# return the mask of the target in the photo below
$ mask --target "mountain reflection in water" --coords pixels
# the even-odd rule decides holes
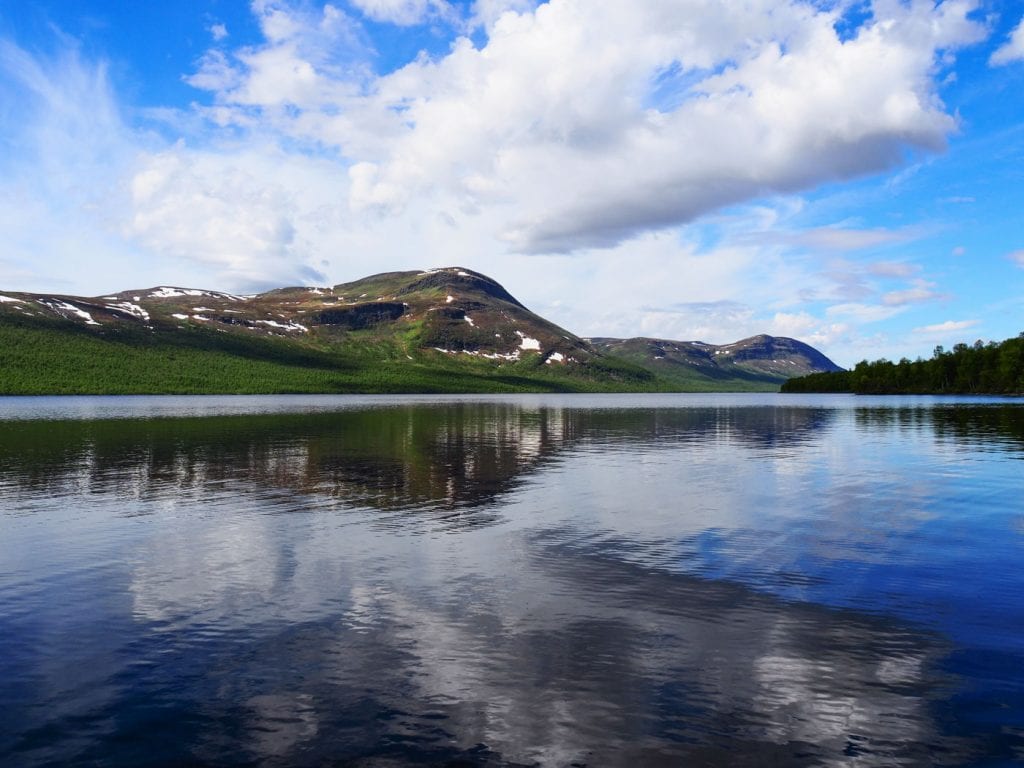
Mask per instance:
[[[825,409],[655,410],[528,410],[505,403],[457,403],[444,408],[404,407],[315,414],[140,420],[7,422],[0,444],[0,465],[4,481],[37,494],[111,493],[145,498],[237,482],[328,497],[349,505],[383,510],[448,509],[485,506],[521,483],[526,476],[568,449],[595,450],[606,444],[642,452],[685,443],[728,442],[755,450],[802,444],[830,422],[835,413]]]
[[[508,400],[346,408],[327,412],[172,418],[0,422],[0,577],[0,764],[228,764],[857,765],[1010,764],[1024,755],[1024,654],[1017,630],[1024,625],[1021,512],[1022,410],[1016,406],[866,407],[850,399],[782,407],[573,407],[571,399],[540,405]]]

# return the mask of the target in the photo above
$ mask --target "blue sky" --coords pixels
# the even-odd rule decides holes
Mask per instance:
[[[582,335],[656,336],[723,343],[762,331],[804,339],[847,366],[863,358],[929,355],[934,345],[1007,338],[1024,331],[1024,9],[1020,2],[761,2],[561,0],[348,0],[227,0],[158,4],[92,0],[43,0],[0,7],[0,266],[0,289],[91,295],[163,283],[249,292],[282,285],[339,283],[375,272],[457,264],[491,274],[531,308]]]

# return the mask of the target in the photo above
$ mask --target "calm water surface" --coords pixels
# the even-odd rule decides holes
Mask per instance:
[[[198,765],[1014,765],[1024,763],[1024,403],[1014,400],[676,395],[648,396],[157,398],[0,398],[0,765]]]

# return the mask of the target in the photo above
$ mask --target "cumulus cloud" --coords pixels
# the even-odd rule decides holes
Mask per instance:
[[[367,76],[366,63],[371,56],[369,44],[357,22],[341,10],[329,4],[318,10],[262,0],[255,0],[252,7],[265,41],[261,45],[246,46],[227,52],[218,48],[208,51],[199,61],[197,71],[184,78],[193,87],[214,93],[218,104],[229,105],[234,109],[217,113],[245,126],[253,125],[251,118],[254,109],[268,122],[267,127],[282,128],[276,122],[277,112],[287,110],[292,134],[301,131],[295,127],[306,121],[305,112],[332,108],[356,93]]]
[[[326,282],[326,276],[305,263],[305,254],[293,252],[297,237],[295,220],[299,204],[289,186],[290,167],[302,161],[278,158],[276,169],[272,155],[240,155],[224,157],[186,151],[181,146],[140,158],[141,169],[131,178],[132,214],[124,229],[127,235],[150,250],[178,259],[205,262],[218,274],[244,287],[270,287],[285,282]]]
[[[520,13],[534,10],[537,4],[536,0],[474,0],[469,25],[471,27],[483,26],[488,29],[507,12]]]
[[[776,313],[768,327],[768,334],[796,338],[817,347],[827,348],[836,344],[851,332],[851,326],[847,323],[827,323],[805,311],[796,313]]]
[[[1024,17],[1012,31],[1007,42],[995,50],[988,61],[991,66],[1001,66],[1009,64],[1013,62],[1024,60]]]
[[[1019,266],[1024,268],[1024,249],[1020,249],[1012,252],[1008,254],[1008,258]]]
[[[735,8],[706,0],[674,4],[643,0],[625,5],[612,1],[554,0],[531,10],[503,3],[482,47],[457,39],[448,55],[419,58],[397,71],[365,82],[353,92],[351,78],[339,78],[296,46],[296,13],[259,3],[269,46],[237,54],[236,80],[213,89],[220,104],[275,109],[285,102],[304,108],[279,123],[284,132],[337,147],[352,164],[351,203],[355,209],[395,216],[416,196],[445,192],[467,210],[490,210],[498,236],[514,250],[536,253],[611,247],[642,232],[683,223],[721,207],[771,193],[793,191],[898,166],[908,149],[939,150],[956,124],[937,97],[932,77],[941,55],[982,37],[983,27],[967,18],[971,3],[875,3],[873,17],[848,37],[835,31],[839,12],[801,3],[760,2]],[[413,19],[426,8],[425,2],[366,1],[359,6],[394,19]],[[191,82],[209,89],[221,64],[214,56]]]

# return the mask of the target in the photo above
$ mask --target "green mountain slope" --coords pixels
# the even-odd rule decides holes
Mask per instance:
[[[759,335],[726,345],[712,345],[700,342],[684,342],[650,338],[617,339],[595,338],[589,340],[597,349],[650,370],[660,377],[674,382],[683,390],[715,390],[735,386],[741,382],[752,388],[764,387],[774,389],[790,377],[825,371],[840,371],[839,367],[813,347],[793,339]]]
[[[585,340],[532,313],[490,277],[455,267],[436,271],[384,273],[330,288],[283,288],[252,296],[163,286],[92,298],[7,292],[0,295],[0,394],[143,393],[638,391],[774,390],[791,374],[830,369],[831,361],[797,341],[759,337],[722,348],[689,342]],[[661,345],[667,352],[655,361],[638,352],[638,342]],[[806,349],[826,361],[817,369]],[[692,346],[704,355],[677,352]]]

